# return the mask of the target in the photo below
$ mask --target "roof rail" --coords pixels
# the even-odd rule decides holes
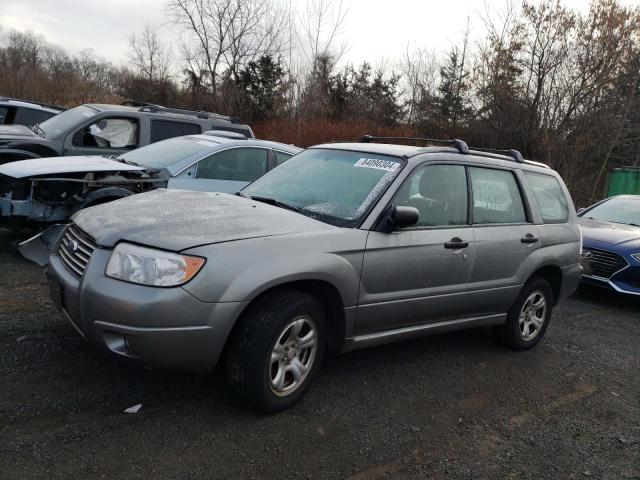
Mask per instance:
[[[472,150],[485,153],[491,153],[510,157],[514,160],[519,163],[523,163],[526,161],[520,151],[513,149],[504,150],[496,149],[485,148],[475,147],[471,147],[471,151]]]
[[[360,139],[360,143],[372,143],[378,141],[383,141],[388,140],[395,141],[400,140],[418,142],[423,142],[431,144],[434,143],[446,145],[450,145],[457,149],[459,152],[464,154],[469,153],[469,148],[463,140],[457,139],[448,140],[424,138],[418,137],[384,136],[363,135]]]
[[[153,113],[172,113],[195,116],[204,119],[214,119],[228,121],[235,124],[242,124],[242,122],[239,118],[211,112],[191,110],[187,109],[170,107],[134,100],[128,100],[121,103],[121,105],[135,107],[141,111]]]
[[[54,109],[58,110],[63,111],[67,110],[67,108],[58,106],[37,101],[17,98],[5,96],[0,96],[0,101],[15,101],[29,103],[41,106],[42,107]]]

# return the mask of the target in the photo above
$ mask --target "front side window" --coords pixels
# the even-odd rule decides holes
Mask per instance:
[[[473,198],[473,224],[499,224],[522,223],[527,222],[523,201],[513,173],[509,171],[485,168],[469,167]]]
[[[77,132],[74,136],[74,146],[110,149],[118,149],[135,148],[138,140],[138,123],[136,119],[130,118],[124,118],[111,117],[101,119]]]
[[[415,172],[407,178],[396,194],[391,203],[395,206],[410,206],[416,208],[419,213],[419,220],[413,228],[426,227],[463,225],[467,224],[468,194],[465,167],[458,165],[430,165],[417,168]]]
[[[242,191],[243,195],[269,198],[295,207],[303,214],[330,224],[345,227],[356,227],[367,213],[370,207],[376,202],[403,167],[403,161],[395,157],[369,153],[328,149],[310,149],[294,156],[289,160],[257,180]]]
[[[250,182],[255,180],[266,173],[268,156],[268,150],[259,148],[232,148],[214,154],[198,162],[196,173],[196,178],[207,179],[226,180]]]
[[[524,173],[531,187],[543,218],[544,223],[563,223],[568,221],[569,216],[569,207],[564,193],[558,181],[555,177],[548,175],[525,171]]]

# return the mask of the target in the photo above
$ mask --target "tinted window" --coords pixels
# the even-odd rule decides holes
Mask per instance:
[[[7,115],[8,109],[7,107],[1,107],[0,105],[0,124],[3,124]]]
[[[302,214],[335,225],[350,227],[356,226],[400,171],[403,165],[400,159],[389,156],[367,153],[329,149],[309,149],[294,156],[286,162],[268,173],[243,190],[244,195],[267,197],[298,207]]]
[[[470,167],[470,173],[473,197],[473,223],[481,224],[524,223],[526,219],[525,211],[521,195],[513,173],[509,171]]]
[[[187,135],[200,134],[201,130],[200,125],[189,123],[164,120],[151,120],[151,143],[162,140],[179,136]]]
[[[279,151],[276,151],[276,165],[280,165],[290,159],[293,155]]]
[[[569,210],[566,198],[562,189],[556,178],[553,176],[524,171],[525,174],[530,184],[545,223],[562,223],[567,221],[569,216]]]
[[[178,137],[165,140],[145,146],[119,156],[118,158],[140,165],[155,169],[160,169],[165,168],[199,153],[203,156],[210,150],[216,147],[218,143],[214,141],[195,138],[193,137]]]
[[[419,220],[415,227],[462,225],[467,224],[468,195],[465,167],[457,165],[432,165],[418,168],[412,175],[407,178],[392,201],[393,206],[409,206],[417,208],[419,212]]]
[[[136,119],[126,118],[109,117],[101,119],[77,132],[74,136],[73,142],[74,146],[101,148],[107,149],[136,148],[138,137],[138,123]]]
[[[265,174],[267,168],[268,150],[257,148],[235,148],[219,152],[198,162],[196,174],[196,178],[242,181],[251,182]]]
[[[15,116],[14,123],[28,126],[32,126],[45,121],[52,117],[55,114],[45,111],[26,108],[22,107],[18,108]]]
[[[612,222],[640,226],[640,196],[624,196],[620,197],[613,197],[594,207],[581,214],[582,217]]]

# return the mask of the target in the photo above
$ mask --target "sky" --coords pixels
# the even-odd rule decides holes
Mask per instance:
[[[472,31],[487,10],[500,10],[508,0],[343,0],[348,12],[342,31],[342,38],[348,47],[340,63],[360,64],[364,59],[375,65],[383,65],[399,60],[404,51],[418,47],[446,51],[461,40],[468,18]],[[127,64],[128,39],[132,33],[140,31],[146,22],[157,28],[166,44],[177,44],[180,32],[170,23],[164,9],[164,0],[0,0],[0,27],[4,33],[12,28],[22,31],[30,30],[43,35],[49,42],[61,46],[71,54],[90,48],[99,56],[119,65]],[[589,0],[563,0],[564,5],[583,11],[588,11]],[[290,0],[295,8],[302,9],[306,4],[306,0]],[[640,0],[620,0],[626,5],[640,5]]]

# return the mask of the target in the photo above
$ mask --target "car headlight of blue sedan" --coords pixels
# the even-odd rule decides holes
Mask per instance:
[[[106,270],[106,275],[112,278],[144,285],[160,287],[172,287],[184,284],[196,275],[205,263],[205,258],[191,256],[145,247],[124,242],[121,242],[116,246],[111,255]]]

